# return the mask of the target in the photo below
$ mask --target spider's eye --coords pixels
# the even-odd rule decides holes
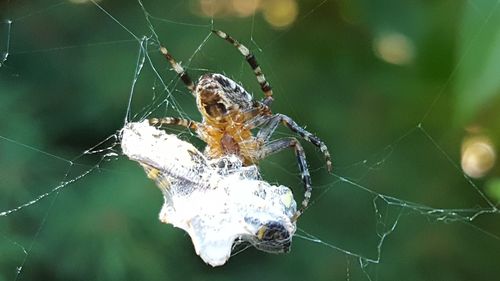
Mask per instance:
[[[221,103],[217,103],[218,104],[215,104],[216,109],[217,107],[217,111],[223,114],[226,114],[227,112],[226,106],[225,105]]]
[[[217,91],[211,88],[212,89],[201,90],[198,96],[198,105],[200,109],[202,108],[205,113],[211,117],[221,117],[227,114],[228,109],[220,95]]]
[[[226,106],[224,104],[220,103],[216,103],[214,104],[206,104],[204,107],[206,113],[211,116],[214,117],[225,115],[227,112]]]

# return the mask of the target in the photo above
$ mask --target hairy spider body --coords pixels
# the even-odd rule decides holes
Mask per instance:
[[[259,158],[256,152],[260,151],[261,142],[253,136],[248,121],[255,117],[256,114],[265,115],[271,115],[269,108],[263,104],[252,99],[252,96],[239,85],[230,79],[220,74],[206,74],[200,78],[195,89],[195,93],[197,101],[197,106],[203,117],[202,123],[198,128],[197,133],[205,143],[210,144],[206,148],[205,154],[211,158],[219,158],[226,155],[234,154],[239,156],[245,165],[249,165],[257,163]]]
[[[170,117],[149,119],[151,125],[177,125],[189,128],[195,132],[206,144],[205,153],[207,157],[214,159],[229,155],[237,155],[246,166],[256,164],[263,158],[288,148],[293,148],[295,152],[305,190],[301,208],[294,215],[293,220],[297,219],[307,207],[311,196],[311,180],[307,166],[305,153],[299,141],[295,138],[289,137],[273,140],[271,138],[278,125],[282,124],[319,148],[324,155],[326,161],[327,169],[331,172],[331,164],[330,155],[326,146],[320,139],[301,127],[288,116],[281,114],[272,114],[270,107],[273,100],[273,92],[253,54],[243,45],[222,31],[213,31],[216,35],[232,44],[245,58],[251,67],[265,96],[262,101],[257,101],[242,87],[232,80],[221,74],[212,73],[203,75],[195,85],[185,70],[171,55],[166,48],[161,47],[160,51],[169,62],[176,73],[195,97],[198,109],[202,116],[202,122]],[[259,129],[256,135],[252,134],[252,129]]]

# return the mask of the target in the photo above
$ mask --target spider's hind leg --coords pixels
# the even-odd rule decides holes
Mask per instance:
[[[266,144],[262,147],[258,158],[261,159],[265,158],[270,155],[277,153],[285,149],[289,148],[293,148],[296,156],[298,164],[305,190],[304,197],[300,207],[292,217],[292,221],[296,221],[300,215],[304,212],[308,205],[311,197],[312,189],[311,179],[307,165],[305,153],[301,145],[296,138],[290,137],[279,139]]]

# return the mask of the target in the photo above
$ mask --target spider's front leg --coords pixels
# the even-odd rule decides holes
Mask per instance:
[[[288,148],[293,148],[295,152],[302,180],[304,184],[305,191],[303,200],[301,206],[292,217],[292,221],[296,221],[303,212],[307,207],[311,197],[312,190],[311,179],[307,166],[306,158],[305,153],[301,145],[296,138],[292,137],[285,138],[279,139],[266,144],[262,147],[258,156],[259,160],[265,158],[270,155],[281,151]]]
[[[256,137],[263,142],[267,142],[270,139],[280,122],[294,132],[298,134],[307,141],[318,147],[323,154],[326,162],[327,169],[330,173],[332,170],[332,166],[331,157],[327,147],[325,143],[319,138],[298,125],[293,119],[285,115],[281,114],[276,114],[272,116],[261,120],[260,121],[263,125],[262,129],[258,133]]]
[[[185,127],[190,129],[194,131],[197,131],[199,127],[200,127],[198,122],[192,120],[180,118],[172,117],[165,117],[163,118],[154,118],[148,119],[150,125],[154,126],[157,125],[161,126],[166,125],[173,125]]]

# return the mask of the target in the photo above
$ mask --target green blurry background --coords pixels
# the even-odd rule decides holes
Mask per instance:
[[[217,280],[444,280],[494,280],[500,277],[500,214],[492,209],[500,199],[500,172],[494,160],[500,143],[500,2],[495,0],[445,1],[354,0],[296,1],[292,0],[160,1],[144,0],[144,8],[152,17],[146,17],[138,1],[99,1],[105,11],[87,1],[0,1],[0,52],[9,55],[0,68],[0,212],[15,208],[61,186],[44,199],[17,212],[0,216],[0,280]],[[224,73],[261,97],[255,78],[239,54],[226,43],[208,34],[212,26],[230,33],[254,51],[275,90],[274,111],[286,114],[326,141],[334,158],[335,175],[327,175],[320,152],[304,142],[314,183],[313,203],[298,223],[300,229],[320,238],[324,244],[295,237],[291,254],[272,255],[249,249],[231,258],[222,268],[210,268],[195,254],[188,236],[181,230],[160,223],[157,219],[162,200],[159,190],[146,177],[139,166],[123,157],[103,157],[107,153],[120,150],[111,140],[97,147],[94,153],[84,153],[123,126],[134,77],[138,78],[133,93],[131,112],[135,121],[145,116],[188,116],[199,121],[194,101],[158,53],[152,29],[180,62],[184,62],[194,78],[208,71]],[[301,201],[301,183],[291,150],[272,157],[260,164],[267,181],[291,186]],[[153,65],[170,89],[167,93],[148,61],[135,77],[140,40],[143,36]],[[361,263],[355,255],[375,260],[380,252],[380,263]],[[173,131],[201,146],[187,131]],[[381,237],[395,225],[395,229],[378,248]],[[379,194],[398,198],[386,203]],[[292,135],[284,129],[277,136]]]

